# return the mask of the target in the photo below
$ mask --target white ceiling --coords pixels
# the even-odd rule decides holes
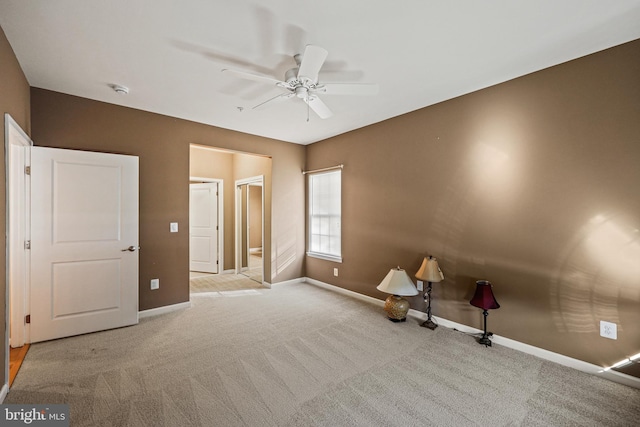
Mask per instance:
[[[619,44],[640,38],[640,0],[535,0],[529,1],[497,0],[407,0],[397,1],[367,0],[234,0],[0,0],[0,21],[31,86],[140,109],[243,132],[301,144],[315,142]],[[378,96],[321,96],[335,116],[324,120],[311,113],[307,123],[307,106],[296,97],[261,111],[251,108],[283,91],[262,83],[238,79],[220,71],[226,67],[283,78],[286,70],[295,66],[293,55],[303,52],[306,44],[320,45],[330,52],[320,75],[320,82],[379,83]],[[130,88],[129,95],[117,95],[108,85],[119,84]]]

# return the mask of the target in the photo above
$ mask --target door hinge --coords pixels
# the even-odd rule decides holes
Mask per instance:
[[[25,166],[25,173],[26,175],[30,175],[31,173],[31,167],[29,166]]]
[[[219,231],[219,226],[216,226],[216,231]]]
[[[31,249],[31,244],[30,240],[26,240],[24,244],[24,248],[28,250]]]
[[[216,260],[216,265],[220,264],[219,263],[219,260]]]
[[[26,324],[30,324],[31,323],[31,319],[30,315],[31,314],[25,316],[25,322]]]

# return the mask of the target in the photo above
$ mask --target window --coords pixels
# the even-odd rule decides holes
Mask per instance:
[[[309,238],[308,255],[334,261],[342,262],[341,251],[341,170],[318,173],[308,175],[309,229]]]

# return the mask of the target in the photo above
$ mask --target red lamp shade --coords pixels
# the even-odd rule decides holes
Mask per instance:
[[[485,280],[476,281],[476,290],[474,295],[470,302],[470,304],[483,310],[496,309],[500,307],[494,296],[492,291],[492,287],[489,281]]]

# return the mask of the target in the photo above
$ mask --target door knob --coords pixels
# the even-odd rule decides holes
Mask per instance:
[[[133,252],[139,249],[139,247],[134,246],[130,246],[127,248],[122,250],[122,252],[129,251],[129,252]]]

